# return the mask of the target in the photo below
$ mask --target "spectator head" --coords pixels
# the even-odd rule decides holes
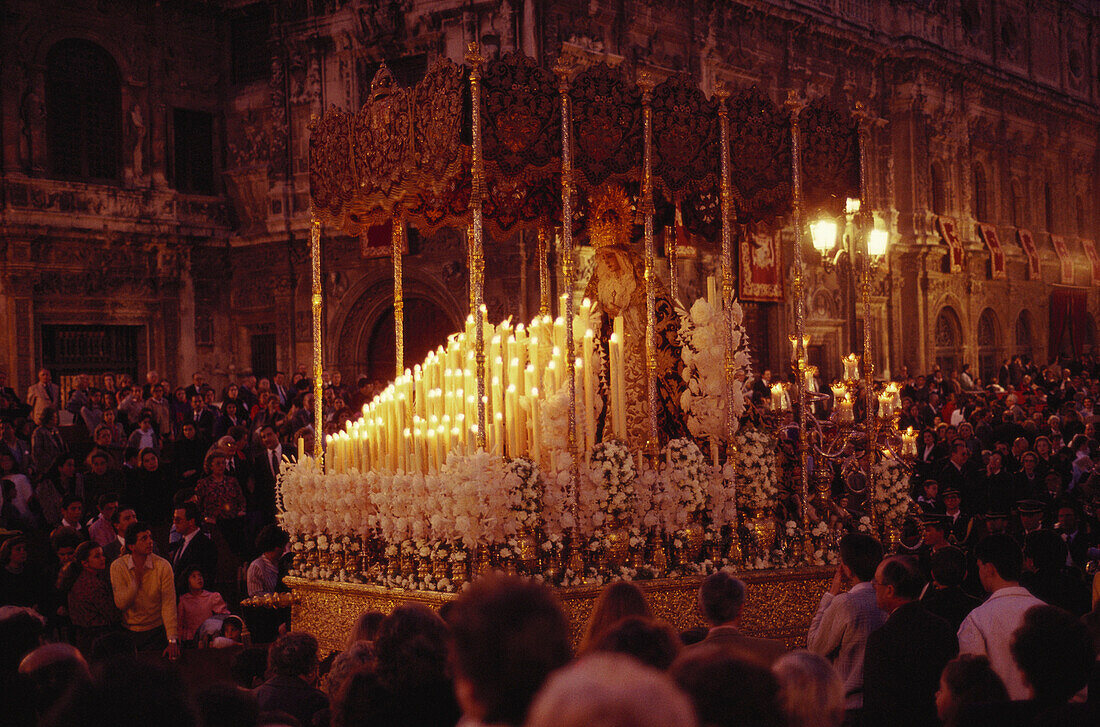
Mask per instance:
[[[176,579],[176,592],[179,597],[191,591],[202,591],[205,585],[205,581],[201,566],[196,564],[188,567],[181,572]]]
[[[434,611],[420,604],[404,604],[396,608],[383,621],[373,644],[376,663],[375,672],[382,685],[393,693],[399,693],[432,683],[446,682],[448,629],[445,623]]]
[[[268,649],[268,671],[275,675],[300,678],[311,684],[316,680],[318,668],[318,643],[315,637],[306,633],[293,631],[280,636]]]
[[[101,516],[109,522],[119,505],[119,498],[117,494],[112,492],[105,492],[100,495],[97,500],[97,507]]]
[[[197,505],[197,496],[194,488],[186,487],[177,491],[173,496],[173,502],[174,508],[180,508],[186,503],[190,502]]]
[[[185,420],[182,425],[181,430],[183,437],[188,440],[194,440],[197,435],[197,430],[194,421],[190,420]]]
[[[1004,533],[985,536],[976,546],[974,552],[981,582],[986,591],[991,593],[1007,584],[1018,582],[1022,567],[1022,555],[1020,547],[1014,539]]]
[[[261,529],[256,538],[256,548],[258,553],[265,554],[276,554],[276,558],[282,555],[286,546],[289,541],[289,536],[276,525],[270,524]]]
[[[948,527],[946,522],[947,518],[936,515],[924,515],[921,522],[924,542],[933,549],[934,553],[936,549],[940,549],[948,543],[947,534]]]
[[[74,560],[76,549],[84,541],[79,532],[70,527],[62,526],[53,530],[50,535],[50,548],[63,568]]]
[[[148,523],[140,521],[136,521],[126,529],[125,542],[131,553],[141,556],[147,556],[152,553],[153,545],[153,541],[151,533],[151,527]]]
[[[779,683],[779,701],[788,721],[788,727],[840,727],[845,717],[845,694],[844,685],[831,663],[820,655],[804,650],[800,650],[783,655],[775,663],[771,669]]]
[[[919,599],[926,581],[914,557],[901,555],[884,559],[878,568],[873,581],[878,605],[884,612],[891,613],[899,607]]]
[[[51,713],[45,724],[52,725],[103,724],[106,719],[115,727],[136,727],[150,725],[161,727],[195,727],[196,720],[180,674],[175,668],[124,656],[115,658],[95,669],[91,688],[71,691]]]
[[[0,567],[22,568],[25,564],[28,557],[27,544],[27,538],[21,535],[17,535],[7,539],[0,546]]]
[[[127,530],[137,519],[135,508],[125,504],[119,504],[111,516],[110,521],[115,530],[117,535],[124,538]]]
[[[58,413],[54,407],[46,406],[40,412],[36,424],[40,426],[52,427],[57,425]]]
[[[349,635],[348,648],[359,642],[374,642],[380,626],[386,615],[379,611],[366,611],[359,616]]]
[[[83,514],[83,502],[81,498],[75,495],[66,495],[62,501],[62,515],[65,520],[74,524],[79,524]]]
[[[856,532],[847,534],[839,542],[839,553],[842,566],[851,576],[861,582],[867,582],[872,580],[883,555],[883,550],[880,542],[868,534]]]
[[[932,553],[930,557],[930,569],[932,577],[936,584],[942,587],[954,587],[961,586],[966,576],[966,555],[958,547],[948,546]]]
[[[145,471],[152,472],[156,471],[159,466],[159,457],[153,448],[146,447],[140,450],[138,458],[141,466]]]
[[[585,658],[559,671],[549,680],[532,705],[527,727],[586,727],[590,725],[603,725],[607,727],[690,727],[697,724],[690,702],[668,677],[625,656],[608,654],[597,654]]]
[[[180,535],[186,537],[197,530],[200,516],[199,508],[197,504],[185,501],[182,505],[176,507],[173,511],[173,524]]]
[[[230,672],[235,684],[244,689],[251,689],[263,683],[267,666],[268,655],[267,650],[259,646],[254,646],[246,648],[233,657],[230,667]]]
[[[88,471],[98,476],[105,474],[109,465],[109,457],[106,452],[101,449],[95,448],[88,455],[85,462]]]
[[[1058,533],[1052,530],[1042,529],[1027,534],[1024,539],[1023,556],[1024,565],[1028,570],[1039,573],[1050,573],[1057,572],[1066,565],[1068,553],[1068,546]]]
[[[684,652],[671,669],[671,677],[689,697],[694,705],[701,724],[716,727],[784,727],[786,721],[780,705],[778,680],[768,669],[754,662],[745,660],[720,647],[701,646]]]
[[[485,723],[522,725],[530,704],[550,673],[567,663],[570,658],[569,629],[567,621],[553,592],[541,584],[516,578],[489,576],[476,582],[458,597],[449,615],[452,637],[452,659],[455,671],[456,694],[467,716]]]
[[[719,571],[705,578],[698,591],[698,603],[705,619],[713,626],[736,622],[740,617],[746,594],[745,583],[725,571]]]
[[[1057,505],[1056,515],[1057,519],[1056,528],[1064,534],[1071,534],[1077,531],[1080,517],[1077,509],[1073,502],[1063,501]]]
[[[629,581],[616,581],[605,586],[601,591],[595,603],[581,642],[581,652],[584,653],[595,644],[610,627],[626,616],[636,615],[650,617],[651,613],[646,603],[644,595],[638,587]]]
[[[676,632],[665,621],[639,616],[628,616],[610,627],[592,647],[592,652],[625,654],[633,657],[643,664],[665,672],[679,655],[682,645]]]
[[[335,712],[335,697],[341,693],[344,686],[352,675],[364,669],[373,671],[375,663],[375,657],[373,645],[367,641],[359,641],[350,645],[336,656],[333,661],[326,678],[326,691],[334,701],[334,710]]]
[[[19,674],[25,678],[25,683],[29,685],[36,712],[41,716],[62,698],[71,689],[90,682],[90,672],[86,660],[76,648],[66,643],[53,643],[39,646],[22,659],[19,666]]]
[[[278,446],[279,442],[278,435],[274,427],[269,424],[266,424],[260,428],[259,433],[261,443],[265,449],[273,450]]]
[[[1013,658],[1031,689],[1033,698],[1045,706],[1064,703],[1087,684],[1097,656],[1088,630],[1084,623],[1068,612],[1055,606],[1042,605],[1033,607],[1026,612],[1022,623],[1013,635],[1010,648]]]
[[[259,707],[255,695],[250,691],[231,684],[223,683],[209,686],[198,694],[197,705],[200,722],[204,727],[257,727],[259,720]]]
[[[1017,503],[1017,508],[1022,526],[1026,533],[1037,530],[1041,528],[1044,508],[1041,502],[1033,500],[1024,500]]]
[[[215,474],[220,475],[224,474],[226,463],[226,454],[222,450],[214,448],[207,453],[204,459],[204,471],[208,474]]]
[[[230,615],[223,620],[220,632],[222,636],[239,643],[241,641],[245,626],[243,619],[235,615]]]

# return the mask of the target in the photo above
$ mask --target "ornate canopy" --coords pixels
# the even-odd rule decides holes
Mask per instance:
[[[354,114],[334,107],[314,122],[310,139],[309,170],[313,211],[321,222],[351,234],[398,217],[426,230],[468,223],[472,179],[470,79],[466,68],[440,57],[416,86],[402,89],[384,64],[376,74],[366,103]],[[480,108],[485,176],[484,217],[487,226],[501,233],[561,223],[561,87],[566,88],[571,106],[574,179],[580,192],[574,205],[574,228],[583,223],[588,192],[612,180],[636,196],[642,172],[643,93],[622,69],[600,64],[583,69],[562,86],[554,72],[521,53],[510,52],[484,66],[480,81]],[[660,210],[680,203],[687,231],[705,240],[715,240],[720,227],[719,184],[719,98],[708,98],[689,76],[678,73],[654,87],[651,97],[653,128],[653,172]],[[777,221],[792,210],[791,115],[754,86],[733,94],[727,101],[734,212],[737,222]],[[845,197],[860,195],[858,128],[852,116],[821,99],[801,111],[803,182],[807,208],[841,211]]]

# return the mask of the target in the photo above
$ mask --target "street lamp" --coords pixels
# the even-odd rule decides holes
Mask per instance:
[[[837,242],[838,228],[837,222],[834,219],[826,217],[822,217],[810,224],[811,239],[814,248],[823,256],[835,247]]]

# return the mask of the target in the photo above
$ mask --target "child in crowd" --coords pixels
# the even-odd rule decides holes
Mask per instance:
[[[177,586],[180,595],[177,607],[178,632],[183,642],[193,642],[200,626],[210,617],[219,614],[227,616],[230,612],[222,596],[215,592],[204,590],[204,577],[199,566],[195,565],[186,569],[180,576]]]

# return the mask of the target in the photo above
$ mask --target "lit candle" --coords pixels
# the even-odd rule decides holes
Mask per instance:
[[[878,396],[879,406],[879,412],[881,417],[885,419],[890,417],[893,412],[893,396],[888,392],[884,392]]]
[[[804,380],[804,385],[807,392],[815,392],[816,394],[817,388],[815,378],[817,371],[817,367],[813,366],[808,366],[803,370]]]
[[[859,378],[859,359],[855,353],[851,353],[842,359],[845,373],[845,379],[850,380],[854,380]]]
[[[837,420],[841,423],[850,423],[854,422],[854,403],[849,394],[845,394],[844,398],[838,403],[836,412],[837,416]]]
[[[298,449],[297,462],[302,463],[305,456],[305,442],[303,437],[299,437],[297,441],[297,451]]]
[[[834,398],[834,406],[844,397],[847,392],[847,387],[841,382],[834,382],[831,386],[832,394]]]
[[[782,382],[771,385],[771,404],[773,411],[787,411],[787,407],[788,399],[785,386]]]
[[[802,339],[803,343],[800,353],[797,336],[792,335],[788,337],[792,347],[792,360],[797,360],[801,352],[804,355],[807,350],[811,340],[809,334],[805,334]]]
[[[915,457],[917,454],[917,435],[912,426],[909,426],[906,431],[902,433],[902,455]]]
[[[539,392],[537,388],[531,388],[532,394],[528,399],[530,406],[531,432],[532,436],[531,445],[531,459],[536,463],[540,462],[541,447],[540,446],[541,440],[539,414]]]
[[[334,470],[333,462],[335,455],[332,435],[325,435],[325,453],[324,462],[326,474],[333,474]]]

